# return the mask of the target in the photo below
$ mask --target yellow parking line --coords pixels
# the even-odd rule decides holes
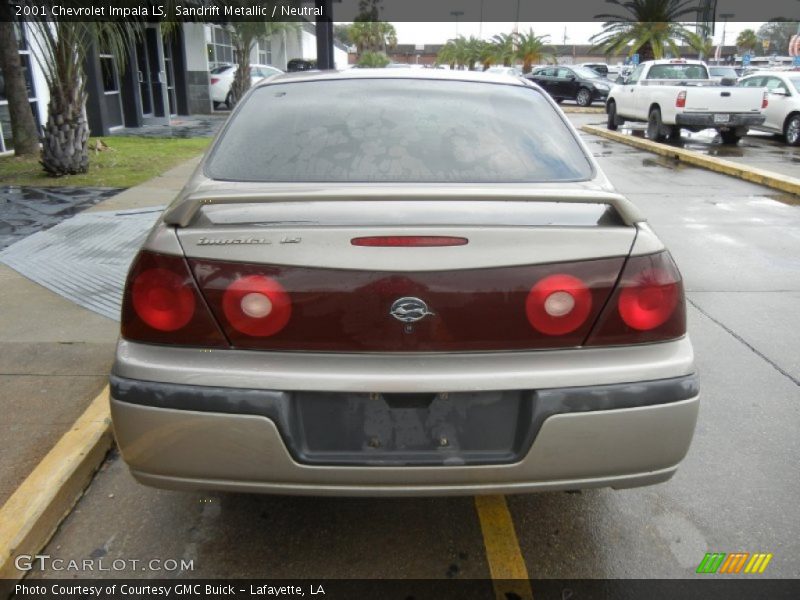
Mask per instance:
[[[497,600],[506,600],[512,593],[524,600],[532,600],[533,596],[528,573],[519,545],[510,513],[504,495],[475,496],[475,504],[481,526],[486,554]]]
[[[67,516],[103,460],[112,443],[109,408],[108,386],[106,386],[85,411],[28,476],[0,509],[0,596],[2,596],[3,580],[18,580],[25,574],[15,565],[15,557],[23,554],[32,555],[38,553],[47,543],[63,519]]]
[[[675,147],[615,131],[611,131],[594,125],[584,125],[580,128],[585,132],[609,139],[703,168],[793,194],[800,195],[800,178],[794,177],[736,162],[702,154],[698,152]]]

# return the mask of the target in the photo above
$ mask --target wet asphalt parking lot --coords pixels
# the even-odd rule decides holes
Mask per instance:
[[[640,206],[681,267],[687,291],[690,335],[694,344],[702,394],[702,407],[693,445],[677,475],[667,483],[645,488],[511,496],[506,497],[527,570],[531,578],[690,578],[706,552],[773,552],[766,577],[800,577],[800,434],[800,207],[792,204],[792,198],[734,178],[667,161],[631,147],[585,135],[589,147],[616,188]],[[490,576],[474,498],[368,499],[272,497],[214,493],[182,493],[144,488],[133,481],[118,455],[112,454],[44,552],[58,558],[193,559],[193,572],[157,573],[128,569],[110,576],[313,578],[482,578]],[[755,143],[766,156],[779,148],[784,158],[794,153],[774,140],[745,139],[744,149]],[[602,121],[602,115],[571,115],[576,124]],[[48,570],[31,573],[31,578],[64,577],[65,573]]]

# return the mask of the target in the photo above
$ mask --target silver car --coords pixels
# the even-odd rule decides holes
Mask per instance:
[[[138,482],[157,487],[316,495],[440,495],[641,486],[669,480],[690,447],[699,406],[692,346],[686,332],[684,292],[676,264],[635,206],[616,193],[558,107],[536,84],[506,76],[458,70],[359,70],[286,75],[260,83],[241,101],[188,183],[156,224],[130,269],[123,302],[122,329],[111,379],[113,423],[121,453]]]

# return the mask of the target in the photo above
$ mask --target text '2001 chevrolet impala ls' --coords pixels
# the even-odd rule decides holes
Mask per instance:
[[[687,452],[694,431],[699,404],[681,277],[670,255],[633,205],[614,191],[556,105],[533,83],[500,75],[398,70],[284,75],[258,85],[242,100],[189,182],[155,226],[131,267],[123,300],[121,337],[111,378],[113,424],[122,454],[137,481],[158,487],[298,494],[381,495],[466,494],[648,485],[669,479]]]

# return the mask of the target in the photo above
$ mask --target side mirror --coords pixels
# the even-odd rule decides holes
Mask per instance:
[[[719,83],[723,86],[735,86],[737,82],[736,78],[730,77],[723,77]]]
[[[567,79],[570,81],[574,81],[576,80],[576,76],[573,74],[571,74],[567,76]]]

